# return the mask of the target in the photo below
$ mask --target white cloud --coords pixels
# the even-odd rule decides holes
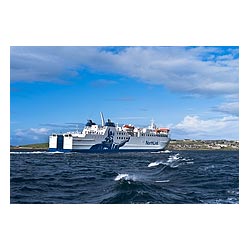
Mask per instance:
[[[48,134],[49,130],[48,128],[30,128],[30,132],[34,133],[35,134],[41,135]]]
[[[226,103],[222,103],[222,104],[218,106],[213,108],[212,110],[215,111],[224,113],[238,116],[239,114],[239,103],[237,102],[230,102]]]
[[[239,121],[237,116],[228,116],[220,118],[203,120],[196,116],[191,116],[187,115],[189,116],[184,117],[183,121],[173,126],[173,136],[189,138],[194,139],[239,139],[233,137],[238,136],[239,125]]]
[[[165,86],[171,90],[176,91],[204,94],[234,94],[238,92],[238,58],[234,55],[238,53],[238,49],[228,49],[216,47],[129,47],[114,51],[107,48],[95,47],[11,47],[11,81],[33,81],[60,82],[73,76],[78,77],[79,70],[86,69],[96,72],[114,73],[129,77],[136,78],[150,84],[160,84]]]
[[[39,142],[43,142],[48,141],[48,136],[51,130],[52,129],[44,128],[30,128],[28,129],[16,129],[14,133],[14,137],[13,135],[11,139],[11,144],[16,145],[21,145],[29,143]]]

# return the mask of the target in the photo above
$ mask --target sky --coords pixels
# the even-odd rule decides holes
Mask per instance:
[[[239,47],[220,46],[164,47],[153,46],[133,47],[81,47],[11,46],[10,51],[10,105],[11,129],[10,141],[11,145],[22,145],[33,143],[47,142],[49,133],[81,130],[88,119],[93,119],[96,123],[101,124],[100,112],[103,112],[105,119],[109,118],[116,123],[123,124],[133,124],[137,126],[148,126],[153,118],[158,127],[170,127],[172,139],[216,139],[239,140]]]

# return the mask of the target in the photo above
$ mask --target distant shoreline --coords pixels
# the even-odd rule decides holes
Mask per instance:
[[[27,148],[19,147],[10,147],[10,152],[27,152],[42,151],[40,152],[48,151],[48,148],[44,149],[46,148],[33,148],[25,147]]]
[[[171,140],[169,145],[168,148],[170,150],[225,150],[239,150],[239,141],[231,140],[199,140],[186,139],[182,140]]]
[[[229,140],[196,140],[186,139],[184,140],[171,140],[167,149],[168,150],[225,150],[223,151],[230,150],[235,150],[235,151],[239,150],[239,141]],[[47,151],[48,149],[48,143],[39,143],[37,144],[32,144],[20,146],[10,146],[10,151],[19,151],[23,152],[27,151]]]

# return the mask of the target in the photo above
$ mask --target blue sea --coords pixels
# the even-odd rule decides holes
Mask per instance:
[[[239,151],[170,151],[142,153],[104,153],[100,154],[94,153],[66,153],[34,152],[11,152],[10,161],[10,203],[32,204],[36,203],[43,204],[102,204],[235,204],[239,203]]]

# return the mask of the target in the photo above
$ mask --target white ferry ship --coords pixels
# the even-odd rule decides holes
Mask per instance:
[[[49,151],[70,152],[70,151],[77,152],[90,152],[131,151],[161,151],[166,149],[170,141],[169,130],[168,128],[157,128],[153,120],[148,128],[142,128],[136,127],[130,124],[121,126],[119,126],[109,119],[105,122],[103,114],[101,113],[102,124],[98,125],[91,120],[88,120],[82,132],[69,132],[61,134],[52,134],[49,138]]]

